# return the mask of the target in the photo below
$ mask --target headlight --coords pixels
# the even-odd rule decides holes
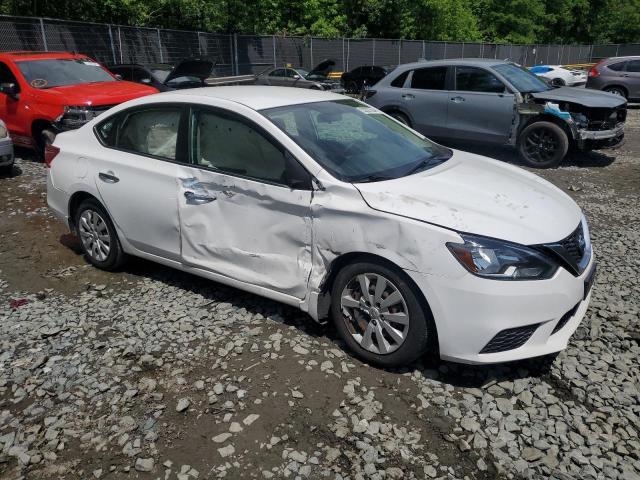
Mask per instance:
[[[0,124],[0,138],[6,138],[8,135],[8,131],[5,125],[4,124]]]
[[[457,260],[471,273],[482,277],[500,280],[538,280],[551,278],[558,268],[557,264],[543,254],[531,248],[509,242],[496,240],[474,235],[460,234],[465,242],[463,244],[450,242],[446,244],[448,248]]]
[[[64,106],[64,113],[56,120],[64,126],[70,128],[78,128],[88,122],[95,117],[95,112],[87,106]]]

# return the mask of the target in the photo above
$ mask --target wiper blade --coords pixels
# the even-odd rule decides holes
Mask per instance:
[[[387,176],[376,174],[370,174],[372,175],[367,175],[353,179],[352,178],[352,183],[365,183],[381,181],[390,180],[397,178],[398,177],[391,176]]]
[[[405,176],[408,176],[433,166],[435,166],[451,158],[451,154],[447,153],[447,154],[431,157],[425,159],[421,161],[406,173]]]

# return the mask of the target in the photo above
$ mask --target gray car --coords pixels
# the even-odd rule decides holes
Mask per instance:
[[[335,64],[334,60],[325,60],[315,67],[313,70],[309,71],[301,67],[272,67],[260,73],[257,77],[255,84],[260,85],[283,86],[289,87],[306,88],[320,90],[341,90],[340,81],[329,79],[328,76]]]
[[[623,140],[626,115],[626,102],[624,98],[607,93],[568,87],[554,88],[515,63],[488,59],[454,59],[401,65],[365,93],[365,101],[427,136],[516,146],[528,165],[539,168],[557,166],[565,156],[570,146],[585,150],[615,146]]]
[[[4,122],[0,119],[0,173],[4,173],[9,172],[12,170],[14,162],[14,153],[13,144],[8,131]]]
[[[626,57],[614,57],[605,59],[596,64],[590,71],[588,77],[586,85],[587,88],[606,91],[626,98],[633,101],[640,101],[640,56],[628,56]]]

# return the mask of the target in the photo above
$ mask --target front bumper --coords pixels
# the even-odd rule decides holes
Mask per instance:
[[[14,164],[14,151],[13,144],[10,138],[7,138],[0,140],[0,166],[8,166]]]
[[[442,359],[471,364],[500,363],[545,355],[563,350],[587,311],[591,295],[589,290],[585,296],[585,283],[595,265],[593,254],[590,263],[581,276],[576,277],[563,268],[559,269],[552,279],[537,281],[503,281],[484,279],[468,274],[461,278],[441,277],[407,271],[424,294],[431,308],[438,333],[440,355]],[[489,353],[481,353],[498,334],[507,330],[525,329],[530,327],[526,337],[518,347],[496,352],[489,348]]]

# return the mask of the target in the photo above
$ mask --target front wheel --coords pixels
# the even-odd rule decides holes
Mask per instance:
[[[332,287],[331,302],[333,321],[340,336],[357,356],[369,363],[385,367],[391,367],[405,365],[415,360],[427,351],[430,340],[435,340],[435,328],[429,312],[422,304],[406,278],[396,270],[381,263],[362,262],[346,266],[338,274]]]
[[[124,263],[125,255],[120,244],[115,228],[105,209],[96,200],[88,199],[81,203],[75,215],[75,222],[76,230],[86,257],[92,265],[104,270],[111,271],[118,269]]]
[[[391,117],[403,124],[409,127],[411,127],[411,125],[410,121],[406,115],[400,112],[394,111],[388,113]]]
[[[522,157],[528,166],[535,168],[548,168],[558,166],[567,153],[569,145],[568,138],[564,130],[557,125],[553,123],[545,121],[539,121],[531,124],[522,131],[519,138],[519,150]]]

